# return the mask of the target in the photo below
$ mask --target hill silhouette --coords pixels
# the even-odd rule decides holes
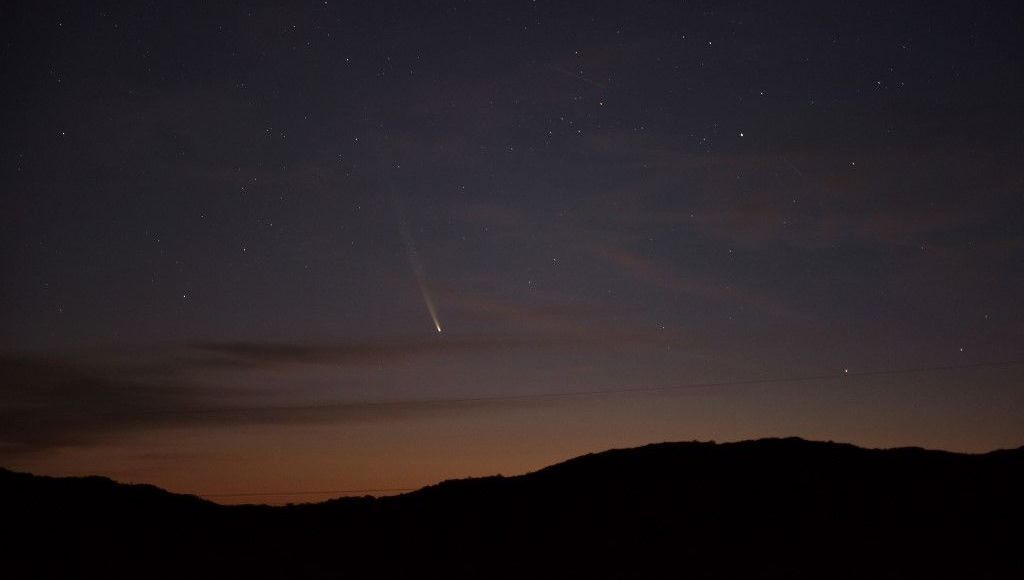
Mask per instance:
[[[136,578],[225,577],[288,578],[653,578],[1024,578],[1021,544],[1024,518],[1024,448],[972,455],[909,448],[878,450],[792,438],[729,443],[665,443],[586,455],[525,475],[448,481],[400,496],[349,498],[292,506],[225,506],[143,485],[122,485],[104,478],[48,478],[0,470],[0,515],[8,534],[2,565],[13,577]]]

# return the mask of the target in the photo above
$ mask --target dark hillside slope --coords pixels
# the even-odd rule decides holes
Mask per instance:
[[[42,576],[155,577],[242,575],[253,577],[559,577],[622,578],[664,576],[703,578],[1023,578],[1024,562],[1021,551],[1024,516],[1024,449],[969,455],[912,449],[871,450],[845,445],[785,438],[729,444],[667,443],[587,455],[522,476],[449,481],[408,494],[386,498],[352,498],[292,507],[223,507],[186,496],[174,496],[146,486],[122,486],[99,478],[60,480],[0,472],[0,499],[7,528],[21,530],[10,564]],[[29,556],[42,550],[48,557]]]

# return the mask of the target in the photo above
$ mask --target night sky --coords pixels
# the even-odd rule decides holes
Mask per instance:
[[[54,475],[101,474],[231,501],[292,501],[292,496],[222,494],[302,491],[307,501],[354,490],[409,489],[452,477],[519,473],[586,452],[666,440],[728,440],[791,435],[885,447],[907,445],[978,452],[1024,444],[1024,365],[1024,332],[1024,96],[1022,10],[1015,2],[328,2],[272,3],[5,3],[2,8],[0,165],[0,466]]]

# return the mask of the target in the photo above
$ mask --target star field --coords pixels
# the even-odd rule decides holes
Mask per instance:
[[[971,451],[1021,444],[1020,366],[974,367],[1022,359],[1024,185],[1020,10],[1009,4],[666,2],[349,3],[325,1],[275,4],[119,2],[11,6],[3,9],[4,128],[0,150],[0,366],[0,463],[47,473],[103,472],[201,494],[233,489],[239,472],[263,489],[409,488],[442,478],[526,470],[580,452],[659,440],[795,435],[877,445],[919,445]],[[809,376],[835,379],[743,386],[748,380]],[[733,385],[633,394],[628,390],[721,383]],[[952,370],[875,376],[869,372],[948,367]],[[603,391],[613,394],[547,400],[545,395]]]

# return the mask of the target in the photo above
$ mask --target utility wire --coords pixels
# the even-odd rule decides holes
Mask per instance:
[[[933,372],[990,368],[999,368],[1024,365],[1024,360],[1017,360],[953,365],[944,365],[920,367],[849,372],[783,377],[683,384],[655,387],[624,388],[581,391],[570,391],[515,395],[500,395],[468,398],[432,399],[417,401],[417,403],[449,403],[495,401],[618,394],[638,392],[655,392],[697,388],[801,382],[820,380],[851,379],[882,376],[892,376]],[[248,492],[232,493],[198,494],[210,498],[293,496],[366,493],[377,492],[408,492],[418,488],[381,488],[373,489],[324,490],[320,491],[303,490],[299,491]],[[365,403],[365,405],[383,405],[389,403]]]
[[[804,382],[822,380],[839,380],[844,379],[911,374],[930,372],[1003,367],[1024,365],[1024,360],[950,365],[853,372],[845,371],[825,374],[736,380],[713,382],[700,382],[648,387],[632,387],[536,393],[530,393],[518,395],[499,395],[461,398],[444,398],[415,400],[416,404],[477,402],[552,398],[669,391],[688,389],[782,383]]]
[[[1005,361],[860,371],[845,370],[827,373],[718,381],[684,383],[659,386],[622,387],[599,389],[553,391],[530,393],[485,395],[469,397],[445,397],[414,399],[336,402],[319,404],[271,406],[246,406],[182,409],[135,409],[130,411],[133,416],[197,416],[220,415],[228,417],[250,414],[257,415],[261,413],[345,410],[443,405],[512,402],[640,393],[668,392],[693,389],[842,380],[848,380],[872,377],[906,375],[933,372],[1024,366],[1024,360]],[[108,414],[121,416],[129,411],[116,409],[91,413],[92,417]],[[74,409],[65,409],[66,414],[71,414]]]
[[[249,497],[272,496],[293,496],[310,495],[349,494],[379,492],[405,492],[412,491],[419,488],[378,488],[376,489],[353,489],[331,490],[307,491],[291,491],[283,492],[279,491],[263,492],[247,492],[225,493],[199,494],[203,497],[211,498],[218,497]]]
[[[913,374],[932,372],[1020,366],[1024,365],[1024,360],[1008,361],[877,370],[853,372],[846,370],[831,373],[708,382],[695,382],[661,386],[612,388],[515,394],[503,394],[468,397],[413,399],[389,401],[363,401],[347,403],[333,403],[318,405],[279,407],[274,409],[294,411],[384,407],[406,405],[434,405],[512,401],[521,401],[652,392],[666,392],[690,389],[804,382],[830,380],[846,380],[859,378]],[[233,409],[225,409],[228,413]]]

